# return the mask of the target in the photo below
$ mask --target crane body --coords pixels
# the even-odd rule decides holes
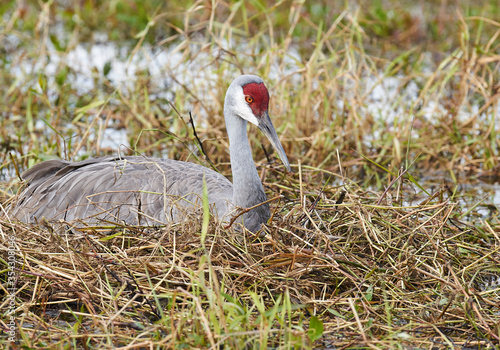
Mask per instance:
[[[235,79],[227,91],[224,106],[224,114],[230,147],[230,155],[233,183],[216,171],[195,163],[164,159],[135,156],[94,158],[78,162],[69,162],[62,160],[51,160],[40,163],[25,171],[21,177],[28,183],[10,210],[13,216],[23,222],[35,223],[42,219],[53,220],[77,221],[88,224],[108,222],[123,223],[133,225],[158,225],[180,221],[201,207],[204,180],[208,190],[208,200],[212,213],[219,221],[228,222],[238,213],[237,208],[250,208],[266,201],[266,196],[254,162],[246,131],[247,122],[254,124],[267,136],[286,168],[290,170],[288,161],[268,114],[269,94],[261,78],[251,75],[244,75]],[[258,231],[270,216],[269,206],[265,202],[237,218],[251,232]]]

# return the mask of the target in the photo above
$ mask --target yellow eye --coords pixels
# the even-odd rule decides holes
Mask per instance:
[[[247,95],[246,94],[245,99],[247,103],[251,103],[253,102],[253,98],[251,96]]]

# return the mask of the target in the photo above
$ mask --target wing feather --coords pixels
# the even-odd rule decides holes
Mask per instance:
[[[49,220],[64,219],[68,221],[79,219],[89,222],[109,221],[122,222],[129,224],[139,224],[141,220],[151,224],[165,223],[179,218],[185,210],[190,210],[201,205],[204,174],[209,188],[209,202],[215,208],[220,219],[229,211],[232,198],[232,184],[221,174],[197,164],[164,159],[136,157],[113,158],[113,157],[91,159],[74,163],[63,161],[46,161],[35,166],[21,175],[27,182],[27,186],[21,194],[17,203],[10,209],[15,217],[26,222],[35,222],[44,217]]]

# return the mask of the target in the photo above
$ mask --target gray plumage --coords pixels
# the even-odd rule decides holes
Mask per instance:
[[[61,160],[46,161],[34,166],[22,174],[26,187],[11,208],[11,215],[24,222],[34,223],[42,219],[71,221],[78,220],[91,224],[95,223],[116,222],[134,225],[158,225],[180,221],[188,215],[202,207],[203,179],[205,177],[211,211],[220,221],[229,222],[236,212],[236,207],[249,208],[267,200],[253,160],[246,130],[247,121],[257,125],[269,139],[285,165],[290,170],[288,161],[267,113],[268,95],[262,80],[257,76],[243,75],[233,81],[226,94],[224,112],[230,147],[231,166],[234,184],[220,174],[203,166],[188,162],[137,156],[96,158],[74,163]],[[256,232],[270,217],[269,205],[263,204],[239,217],[238,221],[251,231]]]

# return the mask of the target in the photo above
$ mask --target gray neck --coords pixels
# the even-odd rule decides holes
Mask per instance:
[[[247,208],[255,205],[265,200],[266,196],[253,159],[252,154],[247,135],[247,121],[234,115],[226,116],[226,126],[229,138],[230,157],[233,180],[233,204],[243,208]]]

